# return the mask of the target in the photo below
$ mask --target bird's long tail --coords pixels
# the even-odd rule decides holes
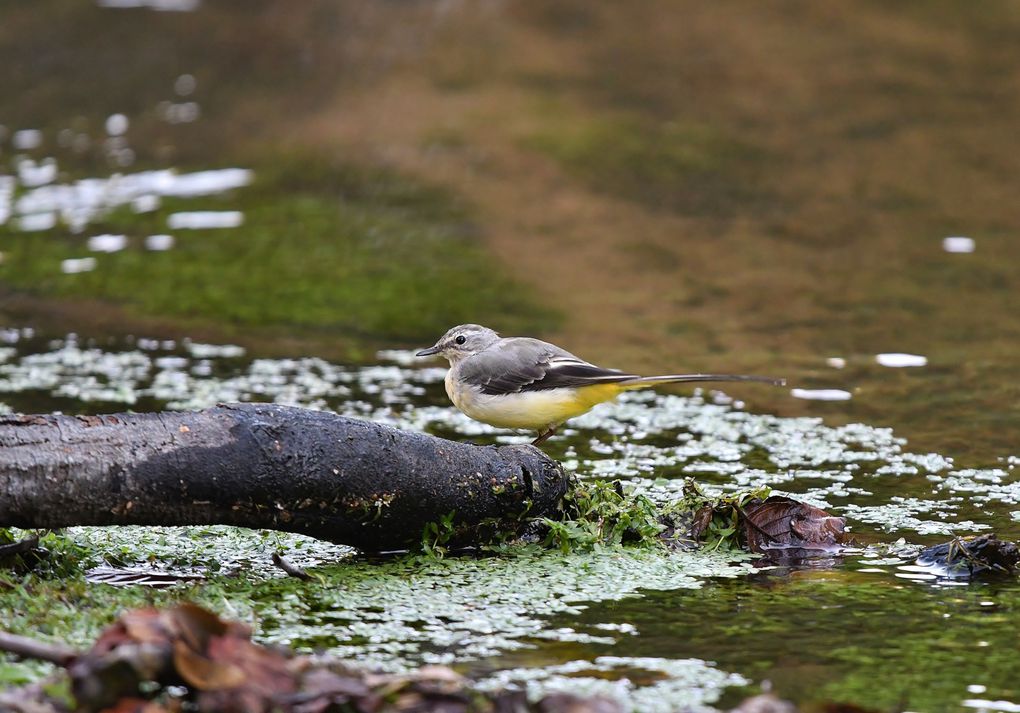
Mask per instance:
[[[617,383],[624,390],[643,388],[659,384],[690,382],[751,382],[764,383],[776,386],[784,386],[787,381],[783,378],[778,378],[750,375],[704,374],[688,374],[666,375],[643,377],[635,377]]]

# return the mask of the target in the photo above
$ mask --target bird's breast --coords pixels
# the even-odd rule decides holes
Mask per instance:
[[[565,388],[498,394],[486,394],[476,387],[458,381],[448,374],[445,382],[447,393],[456,407],[471,418],[501,428],[537,430],[556,425],[585,412],[594,405],[619,393],[619,389],[604,389],[596,387],[598,394],[589,392],[585,389]]]

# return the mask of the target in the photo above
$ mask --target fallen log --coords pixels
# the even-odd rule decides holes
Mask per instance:
[[[194,412],[171,412],[90,416],[38,415],[0,417],[0,527],[53,528],[74,525],[188,525],[223,524],[297,532],[371,551],[403,548],[420,541],[424,526],[454,512],[450,544],[470,540],[474,528],[493,519],[511,532],[520,516],[553,515],[568,486],[568,478],[558,464],[533,446],[478,447],[323,412],[265,404],[235,404]]]

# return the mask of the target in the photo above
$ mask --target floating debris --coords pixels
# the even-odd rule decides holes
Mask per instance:
[[[957,538],[949,542],[930,547],[921,552],[918,558],[918,565],[937,572],[940,576],[972,578],[977,575],[1000,574],[1012,575],[1020,561],[1020,550],[1015,543],[1001,541],[992,533],[972,538]]]
[[[875,359],[877,363],[883,366],[895,368],[914,367],[920,367],[925,366],[928,362],[927,357],[921,355],[917,355],[905,353],[882,353],[876,355]]]

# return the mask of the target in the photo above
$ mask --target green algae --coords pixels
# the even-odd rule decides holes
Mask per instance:
[[[565,507],[575,520],[549,531],[552,548],[506,545],[472,556],[445,551],[447,527],[431,532],[433,554],[366,559],[345,548],[287,534],[228,528],[70,528],[52,540],[51,567],[5,571],[0,591],[0,612],[15,631],[83,645],[123,608],[190,599],[252,624],[258,640],[349,657],[367,666],[399,671],[426,663],[448,663],[489,685],[518,685],[534,694],[555,689],[613,694],[638,710],[724,705],[765,677],[797,699],[847,698],[886,706],[888,695],[865,691],[868,674],[894,690],[929,678],[898,679],[878,663],[880,656],[918,656],[925,641],[945,646],[945,654],[990,649],[992,670],[982,678],[972,665],[936,689],[948,700],[960,701],[967,685],[983,685],[1004,698],[1013,695],[1002,674],[1001,635],[987,628],[994,611],[1011,611],[1018,592],[1007,582],[986,600],[981,585],[961,586],[913,564],[922,543],[944,532],[969,533],[1003,521],[1014,508],[1013,459],[991,469],[966,469],[935,453],[914,453],[891,430],[858,424],[830,428],[814,418],[786,418],[750,413],[715,391],[690,397],[651,393],[628,395],[571,422],[548,446],[581,481],[576,496]],[[260,360],[233,346],[136,338],[115,350],[76,336],[53,340],[6,329],[0,363],[0,394],[16,410],[47,402],[66,410],[101,412],[126,408],[199,408],[230,400],[266,400],[320,409],[484,443],[520,443],[527,438],[470,421],[447,405],[441,385],[445,370],[416,364],[411,352],[386,351],[387,363],[353,367],[315,358]],[[793,575],[723,546],[733,531],[722,517],[709,537],[719,548],[675,553],[657,544],[669,503],[691,508],[690,499],[738,498],[756,486],[791,495],[848,516],[854,533],[890,542],[818,557]],[[82,573],[95,565],[194,577],[166,590],[87,583]],[[1,658],[0,675],[8,682],[36,679],[48,668]],[[275,551],[314,574],[311,583],[288,578],[270,563]],[[953,632],[937,635],[929,625],[948,600]],[[852,630],[849,643],[827,647],[823,632]],[[981,647],[965,633],[974,620],[979,626]],[[810,691],[796,672],[814,666]],[[843,569],[812,575],[811,565]],[[790,664],[797,641],[807,652]],[[882,643],[895,631],[903,644]]]
[[[631,623],[639,634],[622,639],[611,649],[614,655],[636,657],[655,655],[680,659],[712,651],[712,659],[720,669],[738,671],[748,679],[769,679],[776,691],[809,705],[832,701],[849,701],[874,710],[958,711],[966,698],[1016,700],[1014,629],[1011,623],[1020,599],[1017,587],[963,587],[921,586],[881,575],[834,571],[788,577],[759,574],[754,584],[717,583],[695,591],[649,592],[641,602],[631,600],[612,605],[595,605],[571,620],[576,627],[578,619],[588,626],[609,619]],[[738,700],[750,690],[734,688],[723,698],[723,705]],[[968,690],[975,685],[984,689],[979,697]]]
[[[140,315],[161,315],[197,322],[261,327],[285,326],[367,336],[430,340],[454,323],[501,316],[501,321],[515,328],[532,328],[548,322],[549,313],[539,308],[517,284],[502,276],[479,242],[479,234],[466,209],[444,192],[383,169],[349,164],[315,156],[270,157],[255,165],[255,184],[220,196],[163,199],[155,210],[138,213],[124,206],[96,219],[88,233],[127,235],[128,249],[96,256],[96,269],[80,274],[61,274],[61,260],[88,255],[86,237],[60,225],[43,233],[22,233],[12,224],[0,226],[4,247],[0,281],[22,290],[64,298],[93,298],[125,305]],[[144,237],[168,232],[168,216],[181,211],[243,211],[244,223],[239,228],[176,230],[176,247],[158,254],[143,249]],[[222,265],[232,264],[236,269],[224,271]]]
[[[690,122],[655,122],[633,114],[614,119],[594,118],[577,115],[564,122],[559,108],[544,124],[543,129],[528,139],[525,145],[556,159],[572,175],[597,190],[632,200],[649,207],[685,214],[724,217],[739,203],[745,210],[755,204],[763,205],[767,196],[762,187],[752,188],[765,163],[765,153],[743,140],[726,134],[714,125]]]

